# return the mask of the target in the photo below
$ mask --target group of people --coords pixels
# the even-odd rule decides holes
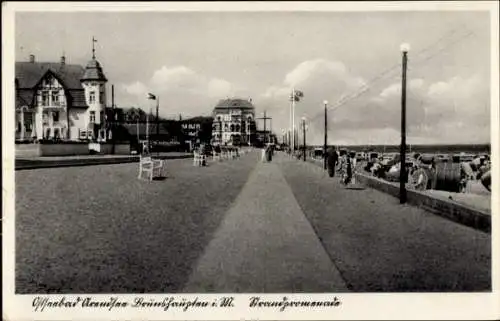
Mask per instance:
[[[328,172],[330,177],[334,177],[337,171],[340,175],[341,183],[345,185],[354,183],[354,175],[356,163],[356,153],[352,151],[348,152],[344,150],[337,151],[334,147],[330,147],[327,151],[326,157],[327,159],[327,166]]]

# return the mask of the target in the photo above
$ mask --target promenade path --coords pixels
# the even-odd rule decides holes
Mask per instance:
[[[455,223],[408,205],[400,205],[397,199],[372,189],[346,189],[335,179],[329,178],[320,167],[277,154],[272,163],[260,163],[260,153],[256,151],[245,155],[240,159],[211,164],[207,167],[193,167],[191,160],[168,160],[169,175],[165,180],[149,182],[137,179],[137,164],[129,164],[32,170],[16,172],[16,287],[17,293],[73,293],[272,292],[487,291],[491,289],[491,235]]]

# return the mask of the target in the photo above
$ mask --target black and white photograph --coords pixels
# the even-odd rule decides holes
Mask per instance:
[[[247,294],[243,309],[265,309],[275,305],[300,314],[321,307],[327,318],[347,318],[341,310],[363,310],[362,297],[422,295],[426,305],[440,300],[440,293],[458,309],[464,309],[465,297],[453,301],[453,295],[484,295],[485,300],[471,299],[471,304],[484,303],[483,318],[500,317],[498,286],[498,250],[493,241],[498,228],[498,73],[498,2],[464,2],[438,5],[410,3],[339,3],[271,2],[259,9],[258,3],[182,3],[79,3],[27,5],[7,1],[9,29],[2,36],[3,202],[3,247],[5,296],[25,298],[14,306],[37,320],[62,312],[70,319],[89,319],[94,308],[108,313],[127,307],[193,306],[201,319],[211,319],[203,299],[212,307],[229,309]],[[367,318],[393,318],[389,311],[378,310]],[[363,295],[355,303],[349,303],[352,294]],[[187,318],[180,308],[172,318]],[[159,319],[171,318],[160,313],[167,310],[155,310]],[[5,311],[5,320],[16,320]],[[136,318],[123,313],[119,318]]]

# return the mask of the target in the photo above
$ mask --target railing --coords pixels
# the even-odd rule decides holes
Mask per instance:
[[[47,102],[42,102],[40,106],[45,109],[60,109],[65,108],[67,104],[66,103],[65,101],[59,101],[53,102],[55,101],[51,101]]]

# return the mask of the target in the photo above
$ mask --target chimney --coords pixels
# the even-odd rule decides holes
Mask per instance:
[[[65,55],[61,56],[61,62],[60,60],[61,64],[61,65],[65,65],[65,56],[63,56]]]
[[[34,63],[35,61],[35,55],[31,54],[29,57],[29,61],[30,63]]]

